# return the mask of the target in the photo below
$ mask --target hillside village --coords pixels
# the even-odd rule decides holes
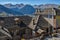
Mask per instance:
[[[43,8],[45,9],[34,8],[35,10],[35,12],[33,12],[33,16],[28,15],[20,16],[5,16],[7,15],[0,16],[0,40],[24,40],[22,39],[27,40],[44,40],[48,37],[57,37],[58,33],[60,33],[60,9],[56,8]],[[9,10],[10,10],[10,9],[9,8]],[[6,14],[6,11],[5,12]],[[11,11],[11,13],[12,13],[12,12]]]

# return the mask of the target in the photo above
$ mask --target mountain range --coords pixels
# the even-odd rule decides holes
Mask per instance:
[[[5,14],[10,15],[22,15],[33,14],[35,12],[35,8],[58,8],[60,5],[54,4],[46,4],[42,5],[44,4],[40,5],[30,5],[18,4],[15,5],[11,4],[3,4],[5,5],[0,5],[0,14],[4,14],[5,16]]]
[[[21,15],[28,14],[32,14],[36,11],[35,10],[31,5],[26,5],[19,9],[18,7],[9,8],[5,6],[1,5],[0,6],[0,14],[3,13],[9,14],[10,16],[10,14],[13,15]]]
[[[20,12],[18,12],[5,7],[2,5],[0,5],[0,13],[3,13],[4,12],[8,14],[17,15],[17,14],[20,15],[24,15]]]
[[[39,5],[34,5],[35,8],[58,8],[60,5],[54,4],[43,4]]]
[[[60,5],[56,4],[42,4],[38,5],[31,5],[35,8],[48,8],[52,7],[57,8],[59,5],[60,7]],[[26,5],[22,4],[24,3],[18,4],[12,5],[14,4],[8,3],[10,4],[4,4],[5,7],[12,8],[16,8],[16,7],[20,8]]]

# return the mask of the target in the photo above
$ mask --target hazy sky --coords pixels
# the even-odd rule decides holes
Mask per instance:
[[[60,4],[60,0],[0,0],[0,4],[4,4],[8,3],[17,4],[23,3],[26,4],[33,4],[31,5],[39,4],[37,5],[42,4]]]

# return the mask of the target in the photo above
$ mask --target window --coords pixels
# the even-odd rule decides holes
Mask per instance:
[[[33,21],[33,25],[35,25],[36,24],[34,19]]]

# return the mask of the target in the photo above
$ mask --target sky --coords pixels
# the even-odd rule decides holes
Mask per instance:
[[[25,4],[37,5],[44,4],[59,4],[60,6],[60,0],[0,0],[0,4],[8,4],[6,3],[18,4],[22,3]]]

